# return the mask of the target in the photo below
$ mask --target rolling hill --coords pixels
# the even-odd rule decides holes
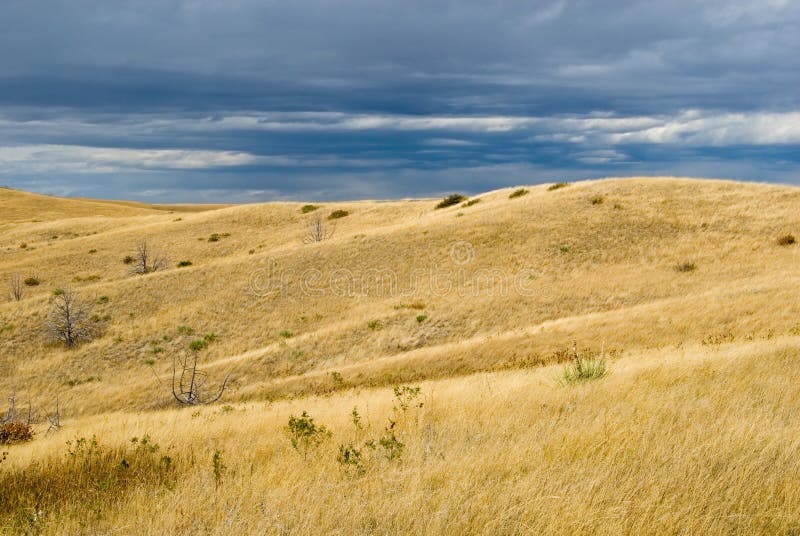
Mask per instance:
[[[796,482],[800,400],[795,362],[800,354],[800,247],[788,238],[800,232],[800,188],[726,181],[647,177],[501,189],[436,209],[439,199],[186,207],[52,198],[0,188],[0,272],[4,287],[15,274],[37,284],[22,286],[22,300],[0,300],[0,388],[45,414],[58,398],[64,427],[49,435],[43,422],[34,442],[11,446],[0,470],[0,485],[22,484],[25,471],[67,486],[31,520],[29,499],[0,501],[0,521],[7,530],[94,532],[134,524],[144,533],[299,533],[303,534],[470,533],[748,533],[798,530],[800,487]],[[87,507],[67,484],[64,441],[94,434],[113,456],[123,456],[131,437],[149,434],[174,463],[175,481],[121,479],[126,506],[96,490]],[[69,349],[49,341],[44,326],[55,292],[73,291],[91,315],[95,337]],[[197,355],[209,393],[230,377],[221,403],[193,409],[178,409],[168,387],[175,358]],[[308,410],[333,436],[301,458],[286,437],[287,418]],[[606,355],[610,375],[597,381],[564,387],[557,379],[576,346],[581,355]],[[169,269],[140,276],[122,261],[143,241],[169,259]],[[377,447],[359,447],[359,463],[341,462],[342,448],[365,444],[371,437],[401,441],[404,455],[379,457]],[[420,385],[421,393],[407,409],[391,388]],[[324,240],[311,240],[308,227],[319,221]],[[354,406],[367,424],[355,423]],[[137,520],[132,510],[153,514]]]

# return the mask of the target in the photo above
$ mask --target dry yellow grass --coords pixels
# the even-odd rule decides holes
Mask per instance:
[[[16,387],[45,412],[58,392],[64,411],[64,430],[11,448],[0,469],[2,482],[22,473],[69,476],[65,440],[95,434],[114,464],[131,437],[149,434],[175,462],[167,482],[148,477],[94,491],[84,504],[64,491],[63,500],[35,506],[10,500],[0,519],[9,532],[26,528],[45,532],[370,534],[377,533],[774,533],[800,529],[797,511],[798,390],[794,363],[800,344],[800,279],[796,246],[779,246],[779,236],[800,232],[800,190],[791,187],[666,178],[596,180],[550,191],[547,185],[528,187],[530,194],[509,200],[510,189],[486,193],[476,205],[435,210],[436,200],[321,204],[319,214],[348,209],[329,241],[304,245],[305,226],[315,213],[302,214],[301,204],[283,203],[216,208],[198,212],[118,204],[109,212],[54,199],[0,190],[0,276],[38,274],[43,284],[25,288],[24,300],[0,302],[0,391]],[[213,383],[230,372],[234,381],[224,400],[233,408],[176,409],[148,366],[167,379],[173,356],[187,352],[189,341],[212,331],[218,338],[200,355]],[[41,327],[53,289],[68,286],[92,302],[103,326],[102,337],[69,351],[46,342]],[[339,444],[381,436],[390,417],[406,447],[400,460],[387,461],[366,448],[363,475],[347,475],[335,460]],[[608,351],[611,374],[598,381],[565,388],[555,380],[574,340],[588,352]],[[283,429],[290,415],[306,410],[334,434],[305,461],[292,451]],[[129,276],[121,260],[143,238],[169,255],[173,268],[142,277]],[[391,385],[421,385],[425,406],[406,415],[394,415]],[[218,449],[227,468],[217,488],[210,459]],[[348,418],[356,405],[371,429],[357,433]],[[265,274],[281,275],[282,287],[264,292]],[[692,272],[675,269],[682,263],[694,263]],[[190,268],[174,268],[179,260],[191,260]],[[208,242],[212,233],[231,235]]]

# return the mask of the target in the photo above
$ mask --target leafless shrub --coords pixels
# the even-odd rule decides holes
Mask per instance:
[[[81,302],[72,289],[66,289],[53,296],[51,304],[51,309],[45,322],[45,329],[48,336],[54,341],[64,343],[69,349],[78,343],[91,340],[96,333],[91,318],[91,307],[89,303]]]
[[[170,391],[174,399],[182,405],[201,405],[210,404],[220,400],[226,389],[230,376],[230,372],[226,375],[218,390],[212,396],[207,396],[206,382],[208,374],[198,369],[198,351],[192,351],[188,354],[184,354],[181,358],[177,356],[173,358],[173,366],[170,387],[165,386],[153,369],[153,372],[159,382]]]
[[[23,284],[21,275],[15,274],[9,277],[9,283],[12,300],[19,301],[22,299],[23,291]]]
[[[46,435],[52,432],[56,432],[61,429],[59,399],[57,394],[56,399],[55,412],[47,415],[47,419],[49,424],[47,431],[45,433]]]
[[[328,226],[325,221],[321,216],[317,215],[307,223],[307,231],[303,242],[307,244],[321,242],[332,237],[335,229],[335,225]]]
[[[142,240],[137,246],[137,250],[133,257],[130,270],[133,275],[143,275],[158,271],[164,270],[168,268],[168,258],[161,252],[152,251],[146,240]]]

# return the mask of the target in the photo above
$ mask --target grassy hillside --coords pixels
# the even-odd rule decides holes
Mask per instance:
[[[546,185],[493,191],[447,208],[435,209],[438,200],[326,203],[311,212],[292,202],[201,209],[46,198],[0,188],[0,277],[38,278],[39,285],[23,287],[22,301],[0,301],[0,388],[46,413],[58,395],[64,428],[46,436],[44,423],[34,442],[10,446],[0,471],[3,489],[32,490],[25,474],[64,492],[35,502],[23,492],[0,501],[0,525],[10,531],[35,527],[50,532],[122,530],[149,533],[494,533],[726,533],[785,532],[800,527],[794,453],[798,427],[795,361],[800,343],[800,278],[797,245],[780,238],[800,234],[800,190],[791,187],[667,178],[594,180],[558,188]],[[222,403],[199,409],[177,409],[167,389],[174,358],[192,354],[189,345],[206,337],[198,353],[210,393],[229,374],[230,382]],[[69,289],[92,308],[97,337],[69,350],[48,340],[43,327],[55,289]],[[576,343],[582,355],[606,354],[610,376],[576,386],[563,386],[556,380]],[[333,433],[305,458],[293,450],[283,427],[304,409]],[[136,277],[122,261],[143,240],[170,259],[168,270]],[[397,385],[420,386],[422,406],[401,410],[390,389]],[[92,454],[68,455],[65,441],[95,434],[100,447]],[[112,485],[76,484],[70,472],[115,476]],[[319,214],[328,240],[307,244],[308,226]],[[362,455],[357,464],[337,461],[338,448],[352,445]],[[156,454],[129,440],[147,434],[161,445]],[[130,479],[114,468],[124,458],[137,472]],[[392,437],[404,445],[400,456],[390,459]],[[360,429],[350,422],[354,405],[364,421]],[[95,490],[88,504],[77,504],[87,487]],[[348,211],[346,217],[327,219],[335,211]]]

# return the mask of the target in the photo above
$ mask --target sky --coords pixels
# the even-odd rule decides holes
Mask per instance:
[[[403,1],[311,0],[1,0],[0,5],[0,185],[57,195],[136,199],[151,202],[250,202],[270,200],[325,200],[438,196],[453,192],[474,193],[509,186],[612,176],[663,175],[713,177],[800,184],[800,0],[683,0]]]

